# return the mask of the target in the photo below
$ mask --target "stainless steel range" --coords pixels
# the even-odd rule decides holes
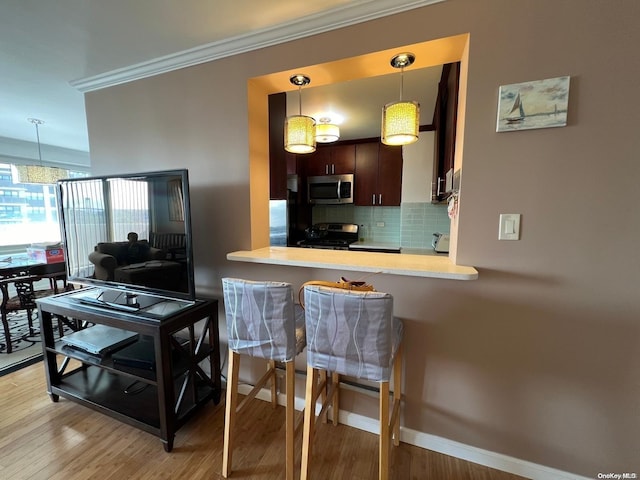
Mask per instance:
[[[358,240],[358,225],[349,223],[318,223],[309,228],[305,232],[307,238],[296,243],[300,247],[313,248],[347,250],[350,244]]]

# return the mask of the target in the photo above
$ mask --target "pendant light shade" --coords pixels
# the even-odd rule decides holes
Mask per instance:
[[[315,134],[316,127],[315,120],[311,117],[302,115],[301,110],[301,87],[310,83],[309,77],[301,74],[297,74],[290,77],[290,82],[298,87],[299,99],[299,115],[288,116],[285,121],[284,132],[284,146],[285,150],[292,153],[303,154],[315,152],[316,147],[316,141]]]
[[[395,56],[391,59],[391,65],[395,68],[401,68],[401,74],[400,101],[391,103],[384,106],[382,113],[382,117],[381,140],[383,144],[390,145],[405,145],[413,143],[418,140],[419,124],[419,103],[414,101],[402,101],[403,89],[403,73],[404,67],[411,65],[415,59],[415,55],[408,53],[402,53]]]
[[[329,143],[337,141],[339,139],[340,131],[338,125],[331,123],[331,119],[327,117],[323,117],[319,119],[319,122],[316,126],[316,131],[315,135],[317,143]]]
[[[42,161],[41,148],[39,136],[39,125],[44,124],[44,121],[29,117],[28,121],[35,125],[38,150],[38,157],[41,165],[12,165],[12,175],[13,183],[28,184],[54,184],[59,180],[68,178],[68,170],[60,168],[46,166],[42,165]]]
[[[396,102],[387,104],[383,109],[382,116],[382,133],[381,131],[382,143],[388,145],[404,145],[412,143],[418,140],[419,122],[419,104],[414,101],[406,101],[404,102]]]
[[[65,169],[54,167],[50,167],[38,165],[12,165],[12,176],[14,183],[27,184],[54,184],[59,180],[68,178],[68,171]]]
[[[285,136],[285,148],[288,152],[301,154],[314,152],[316,147],[315,134],[315,122],[312,117],[301,115],[293,115],[286,118],[284,134]]]

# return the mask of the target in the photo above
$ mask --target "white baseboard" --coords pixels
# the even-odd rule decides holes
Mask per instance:
[[[401,441],[420,447],[499,470],[524,477],[533,480],[592,480],[588,478],[559,470],[502,454],[478,448],[444,438],[408,429],[401,428]]]
[[[471,446],[441,437],[402,427],[400,438],[402,442],[443,454],[534,480],[592,480],[585,477],[494,452]],[[341,409],[339,423],[372,433],[378,434],[378,420],[349,412]],[[270,401],[270,390],[262,389],[255,398],[265,401]],[[239,393],[245,395],[253,388],[248,385],[239,385]],[[304,399],[296,397],[296,410],[304,410]],[[279,395],[278,400],[279,404],[284,405],[284,395]]]

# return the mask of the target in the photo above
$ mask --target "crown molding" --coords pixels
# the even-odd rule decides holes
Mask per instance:
[[[402,2],[395,0],[361,0],[331,10],[242,35],[232,37],[179,52],[93,76],[71,81],[70,85],[83,93],[94,91],[148,77],[199,64],[283,43],[364,22],[445,1],[447,0],[421,0]]]

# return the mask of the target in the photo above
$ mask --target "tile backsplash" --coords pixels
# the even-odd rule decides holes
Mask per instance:
[[[403,203],[401,207],[401,246],[407,248],[431,248],[433,233],[450,233],[450,220],[447,213],[447,204],[419,203]]]
[[[406,248],[431,248],[432,235],[437,232],[449,233],[450,227],[446,204],[416,203],[404,203],[399,207],[361,207],[350,205],[323,205],[313,207],[313,223],[336,222],[357,223],[360,227],[360,237],[366,241],[398,244]]]

